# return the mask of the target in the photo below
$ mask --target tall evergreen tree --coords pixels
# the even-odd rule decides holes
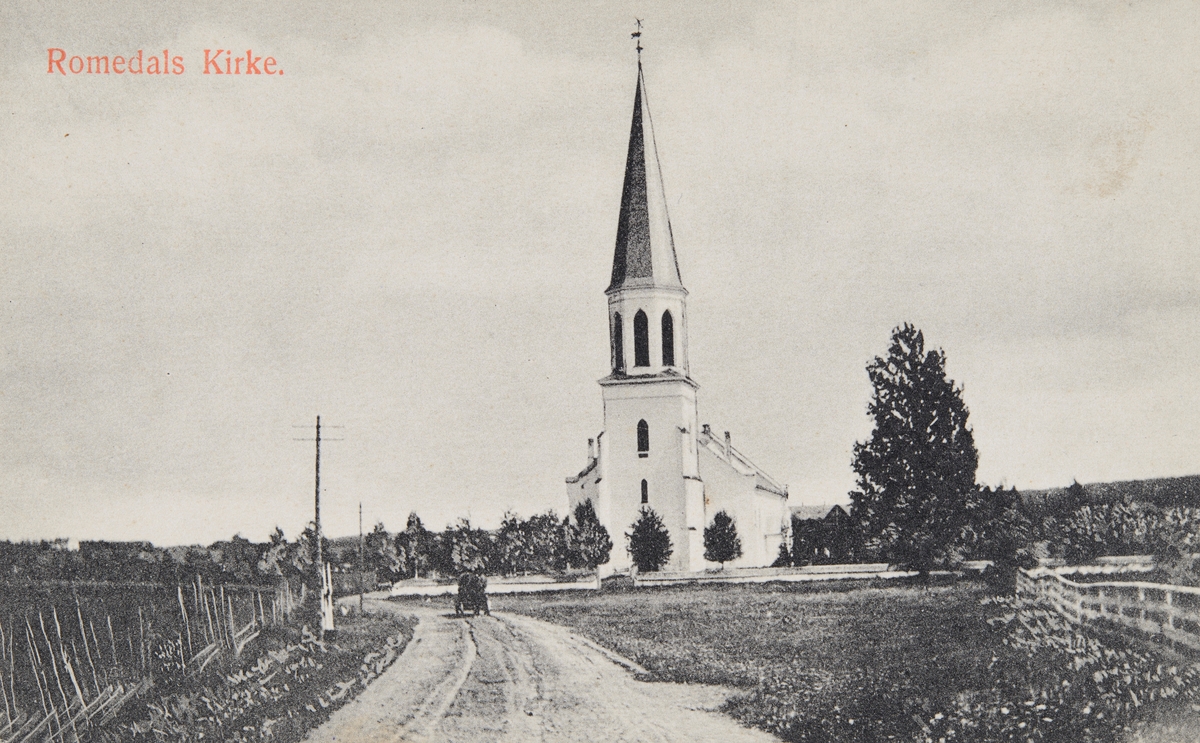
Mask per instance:
[[[894,329],[887,358],[877,357],[866,367],[875,392],[867,410],[875,422],[870,440],[855,444],[853,467],[858,476],[857,488],[851,492],[853,518],[861,526],[863,538],[887,561],[924,571],[953,559],[959,537],[970,521],[973,502],[979,496],[975,481],[978,456],[967,420],[968,411],[962,399],[962,389],[946,378],[944,353],[939,349],[926,351],[922,332],[908,323]]]
[[[736,559],[742,555],[742,548],[734,520],[723,510],[716,513],[712,523],[704,529],[703,540],[705,550],[704,559],[708,561],[721,563],[722,567],[724,563]]]
[[[660,516],[651,508],[643,507],[637,520],[631,527],[633,531],[626,533],[628,551],[639,572],[651,572],[656,571],[666,564],[673,550],[669,534]]]

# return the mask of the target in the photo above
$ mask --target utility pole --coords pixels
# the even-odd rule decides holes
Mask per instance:
[[[316,418],[315,439],[315,479],[314,502],[314,528],[317,547],[316,553],[317,571],[321,574],[323,562],[323,553],[321,519],[321,488],[320,484],[322,429],[321,418],[318,414]],[[325,438],[324,441],[343,441],[339,438]],[[314,441],[314,439],[296,438],[295,441]],[[340,429],[344,426],[330,426],[326,425],[325,428],[335,428]],[[305,428],[308,426],[292,426],[296,428]]]
[[[319,414],[316,418],[315,441],[315,479],[314,502],[314,536],[316,543],[316,555],[315,566],[318,576],[318,581],[321,586],[322,620],[321,634],[323,638],[327,628],[332,628],[332,606],[329,602],[331,598],[331,577],[324,562],[320,508],[320,497],[321,493],[320,478],[321,430],[321,419]],[[338,441],[342,439],[326,439],[330,441]],[[302,442],[308,439],[295,439]],[[331,426],[335,428],[343,428],[340,426]],[[329,597],[325,594],[330,591]]]
[[[364,594],[364,587],[363,582],[365,569],[364,554],[363,515],[362,503],[360,500],[359,507],[359,521],[360,535],[359,548],[359,580],[360,596],[359,607],[361,616],[363,612]]]
[[[317,555],[316,562],[318,573],[323,576],[323,552],[321,534],[320,507],[320,455],[321,427],[320,416],[316,415],[316,431],[315,440],[316,444],[315,471],[315,536],[317,548]]]

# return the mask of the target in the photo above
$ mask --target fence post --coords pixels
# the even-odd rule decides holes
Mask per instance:
[[[1166,615],[1167,613],[1167,625],[1169,629],[1174,630],[1174,625],[1173,621],[1174,617],[1173,607],[1173,592],[1168,589],[1165,593],[1165,601],[1167,608]]]

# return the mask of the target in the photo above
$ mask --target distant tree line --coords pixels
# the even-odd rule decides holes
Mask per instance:
[[[256,543],[237,535],[229,540],[215,542],[207,546],[157,547],[149,542],[80,541],[77,550],[68,549],[67,539],[32,542],[0,542],[0,582],[25,582],[54,580],[166,584],[190,582],[198,576],[207,583],[271,584],[281,578],[315,582],[315,542],[311,524],[296,540],[288,541],[278,527],[267,542]],[[336,556],[325,539],[326,554]]]
[[[1154,555],[1166,565],[1185,563],[1190,567],[1193,555],[1200,551],[1200,508],[1180,505],[1169,506],[1135,500],[1109,501],[1091,494],[1076,481],[1065,492],[1064,496],[1049,501],[1027,503],[1021,513],[1021,520],[1013,524],[1014,540],[1030,546],[1031,557],[1051,557],[1077,563],[1108,555]]]
[[[311,523],[295,540],[289,541],[278,527],[267,542],[257,543],[238,536],[206,546],[157,547],[149,542],[81,541],[77,550],[68,549],[67,539],[33,542],[0,542],[0,582],[29,582],[53,580],[173,584],[189,582],[199,576],[207,583],[271,584],[282,578],[315,586],[317,581],[315,536]],[[561,572],[571,568],[593,569],[608,561],[612,543],[589,502],[580,505],[571,518],[559,518],[551,511],[524,520],[512,513],[506,513],[499,529],[492,531],[474,527],[464,519],[438,532],[428,531],[415,513],[410,514],[404,530],[392,535],[381,522],[363,539],[363,568],[383,580],[430,576],[451,577],[469,571],[505,575]],[[322,553],[335,570],[359,568],[358,541],[322,539]]]
[[[489,530],[475,527],[466,519],[461,519],[438,532],[428,530],[416,513],[409,514],[404,530],[392,535],[382,523],[377,524],[365,542],[366,569],[374,570],[380,579],[392,581],[409,578],[452,577],[467,572],[507,575],[558,573],[573,569],[593,570],[609,560],[612,544],[606,529],[600,524],[591,502],[587,501],[576,508],[572,516],[560,518],[552,510],[523,519],[513,512],[504,513],[499,529]]]
[[[1140,503],[1166,508],[1177,506],[1200,508],[1200,474],[1180,477],[1154,478],[1143,480],[1094,483],[1079,486],[1086,501],[1093,505],[1108,503]],[[1035,510],[1054,507],[1058,500],[1075,497],[1068,492],[1068,488],[1054,488],[1045,490],[1027,490],[1022,492],[1023,502],[1028,509]]]

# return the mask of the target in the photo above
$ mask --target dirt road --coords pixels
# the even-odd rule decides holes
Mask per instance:
[[[412,641],[395,664],[350,704],[338,710],[327,723],[309,734],[313,743],[404,741],[454,742],[531,741],[672,743],[676,741],[749,743],[778,740],[765,733],[741,727],[735,721],[714,711],[730,692],[719,687],[643,682],[634,679],[637,666],[558,626],[509,613],[459,619],[426,609],[376,600],[369,603],[371,609],[419,616],[420,621]]]

